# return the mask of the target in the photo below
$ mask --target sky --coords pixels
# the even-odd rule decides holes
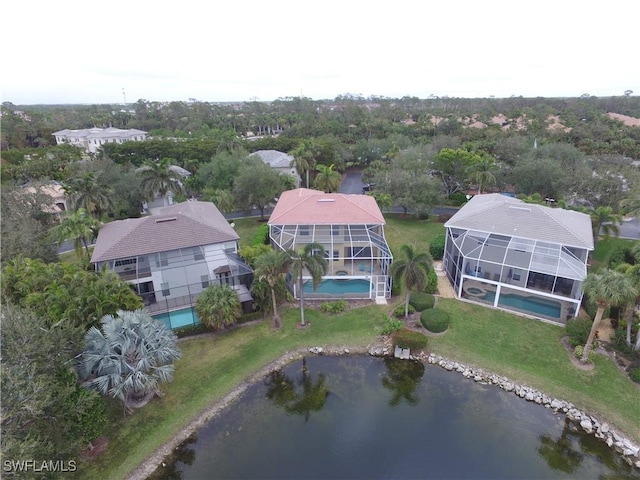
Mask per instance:
[[[20,0],[5,2],[2,8],[1,100],[15,105],[133,103],[140,99],[151,101],[268,101],[286,97],[329,99],[348,94],[397,98],[405,96],[494,97],[578,97],[586,93],[597,96],[623,95],[628,89],[640,95],[640,2],[625,0],[591,1],[557,0],[438,0],[379,0],[267,1],[243,0],[181,1],[113,0],[109,2]]]

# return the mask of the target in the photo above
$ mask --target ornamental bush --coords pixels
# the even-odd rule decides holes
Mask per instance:
[[[444,254],[445,240],[445,236],[446,235],[442,234],[437,236],[430,242],[429,247],[429,251],[431,255],[434,260],[441,260]]]
[[[433,333],[441,333],[447,330],[450,325],[450,318],[449,313],[439,308],[426,310],[421,313],[420,321],[424,328]]]
[[[404,323],[397,319],[391,318],[393,317],[386,316],[384,325],[382,329],[382,335],[389,335],[404,327]]]
[[[628,370],[629,375],[632,381],[636,383],[640,383],[640,363],[636,363],[629,367]]]
[[[425,334],[404,328],[394,331],[391,338],[392,340],[393,347],[409,348],[411,350],[422,350],[426,348],[428,340]]]
[[[322,312],[330,314],[336,314],[344,312],[348,307],[348,302],[343,299],[339,300],[321,303],[320,309]]]
[[[427,309],[433,308],[435,301],[435,297],[431,294],[426,293],[422,292],[413,292],[410,297],[410,305],[414,307],[416,311],[421,312]]]
[[[425,293],[432,294],[436,293],[438,289],[438,277],[435,271],[436,270],[430,269],[428,275],[428,281],[426,286],[424,290]]]
[[[572,347],[580,346],[584,346],[588,338],[592,323],[592,319],[582,318],[572,318],[567,321],[565,329],[569,338],[569,342]]]
[[[402,304],[395,308],[393,313],[394,317],[399,318],[404,318],[405,314],[405,305],[403,302]],[[412,305],[409,305],[408,312],[409,315],[414,314],[416,310],[415,309]]]

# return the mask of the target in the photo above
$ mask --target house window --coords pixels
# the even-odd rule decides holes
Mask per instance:
[[[208,275],[202,275],[201,277],[201,281],[202,287],[203,289],[208,287],[209,285],[209,279]]]
[[[308,236],[309,234],[309,229],[308,225],[303,225],[299,226],[299,234],[302,236]]]
[[[222,285],[227,285],[231,284],[231,281],[230,272],[222,272],[217,274],[217,278],[219,283]]]
[[[332,228],[332,235],[335,236],[339,236],[340,232],[340,227],[336,225],[333,225]]]
[[[336,262],[339,260],[339,251],[337,250],[333,250],[333,261]]]
[[[169,283],[161,283],[161,285],[162,295],[165,296],[165,297],[170,295],[170,292]]]
[[[195,261],[199,261],[204,260],[204,255],[201,248],[199,247],[194,247],[193,254],[194,252],[194,259]]]
[[[161,267],[165,267],[168,266],[168,262],[167,253],[165,252],[160,252],[156,257],[156,262],[157,266]]]
[[[114,263],[114,267],[130,265],[138,263],[137,262],[137,258],[129,258],[131,259],[117,260]]]
[[[514,281],[520,281],[521,279],[521,270],[519,269],[514,269],[513,272],[513,277],[512,277]]]

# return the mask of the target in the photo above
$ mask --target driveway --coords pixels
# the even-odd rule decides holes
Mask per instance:
[[[362,190],[363,184],[361,179],[362,175],[362,171],[347,171],[343,177],[342,182],[338,190],[338,193],[349,194],[362,194]]]

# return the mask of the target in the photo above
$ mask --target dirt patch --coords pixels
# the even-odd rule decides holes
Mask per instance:
[[[102,436],[92,442],[90,447],[85,450],[82,454],[82,458],[85,460],[93,460],[99,456],[105,451],[108,446],[109,441],[107,437]]]

